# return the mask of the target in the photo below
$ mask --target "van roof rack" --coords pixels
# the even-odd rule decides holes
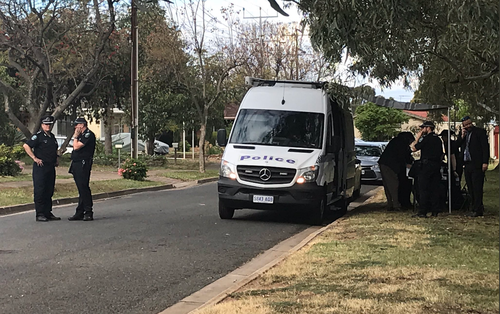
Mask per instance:
[[[245,79],[245,85],[254,86],[252,87],[261,86],[273,86],[277,83],[295,84],[300,85],[307,85],[313,88],[320,89],[327,85],[328,82],[317,82],[303,81],[281,80],[269,80],[257,78],[249,77],[251,76],[246,76]]]

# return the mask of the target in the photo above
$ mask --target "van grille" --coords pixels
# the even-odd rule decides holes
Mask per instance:
[[[244,181],[263,184],[286,184],[291,182],[295,176],[297,170],[288,168],[269,167],[255,166],[237,166],[237,171],[240,179]]]

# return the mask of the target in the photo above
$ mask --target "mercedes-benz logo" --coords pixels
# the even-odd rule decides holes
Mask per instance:
[[[262,168],[259,173],[259,175],[260,179],[264,181],[268,181],[271,177],[271,172],[270,170],[266,168]]]

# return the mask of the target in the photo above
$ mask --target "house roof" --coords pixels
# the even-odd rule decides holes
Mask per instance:
[[[412,117],[423,121],[427,120],[428,116],[428,112],[426,111],[417,111],[403,110],[405,113]],[[442,115],[442,118],[444,122],[448,122],[448,118],[446,115]]]
[[[224,110],[224,119],[227,120],[234,120],[238,111],[239,107],[239,105],[235,103],[227,103]]]

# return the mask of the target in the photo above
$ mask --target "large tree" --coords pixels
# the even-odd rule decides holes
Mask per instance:
[[[435,104],[451,105],[456,99],[462,99],[477,108],[479,114],[492,116],[484,107],[496,108],[499,91],[499,56],[498,52],[499,32],[498,2],[490,0],[467,1],[449,0],[438,1],[426,0],[409,0],[403,1],[383,0],[379,1],[311,0],[294,0],[304,12],[311,31],[311,40],[333,62],[339,62],[347,56],[353,57],[353,62],[350,69],[358,74],[377,78],[382,85],[387,86],[402,78],[407,86],[413,78],[418,78],[420,82],[416,100]],[[270,0],[275,7],[277,2]]]
[[[401,123],[409,121],[409,116],[400,110],[391,108],[382,107],[370,102],[359,106],[356,109],[355,119],[354,119],[356,128],[361,132],[363,140],[370,141],[387,141],[397,135],[401,128]]]
[[[82,97],[90,95],[98,83],[99,73],[102,69],[103,53],[106,44],[115,27],[115,0],[68,1],[1,0],[0,5],[0,51],[4,56],[2,65],[8,69],[8,73],[15,79],[13,83],[0,78],[0,92],[3,97],[5,111],[13,123],[27,136],[39,129],[41,117],[49,110],[56,119],[71,105],[80,101]]]

